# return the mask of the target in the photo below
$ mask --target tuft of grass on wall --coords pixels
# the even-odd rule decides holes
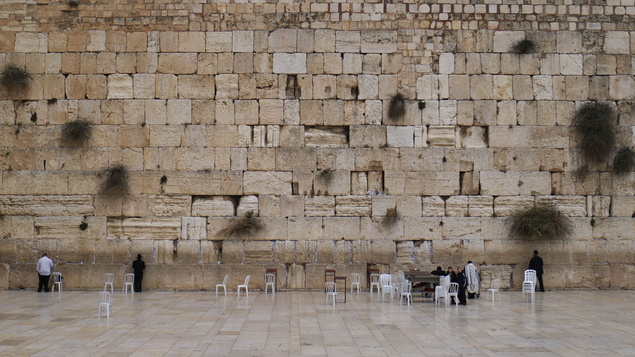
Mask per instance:
[[[628,172],[632,172],[635,167],[635,152],[631,148],[627,147],[622,147],[617,153],[614,158],[612,168],[613,173],[620,175]]]
[[[67,123],[62,127],[61,140],[64,145],[71,146],[79,146],[84,144],[90,139],[92,132],[92,128],[90,124],[87,120],[83,119],[78,119]]]
[[[511,235],[522,238],[542,238],[546,239],[555,238],[564,238],[572,233],[573,227],[570,219],[559,211],[555,206],[546,204],[541,204],[518,210],[511,215],[508,219]]]
[[[400,216],[397,210],[397,207],[392,207],[394,208],[389,208],[386,210],[386,214],[382,220],[382,225],[386,226],[390,226],[394,225],[399,221],[400,217]]]
[[[264,225],[258,220],[253,211],[248,211],[244,216],[236,219],[229,225],[220,231],[220,235],[227,237],[242,237],[252,235],[261,231],[264,229]]]
[[[21,90],[25,89],[29,86],[31,79],[31,75],[24,70],[16,66],[8,65],[4,69],[0,75],[0,85],[10,90]]]
[[[392,97],[389,105],[388,114],[389,119],[394,120],[399,120],[404,117],[406,112],[405,105],[405,98],[400,94],[398,93]]]
[[[615,127],[616,113],[609,104],[600,102],[591,102],[583,105],[577,110],[574,120],[573,127],[580,139],[580,146],[586,160],[590,162],[601,163],[606,162],[614,149],[616,141],[616,131]]]
[[[101,195],[123,195],[129,193],[129,175],[128,171],[125,166],[121,165],[114,165],[104,170],[103,174],[104,178],[101,187]]]
[[[335,175],[335,171],[329,168],[325,170],[319,172],[316,177],[321,180],[328,184],[329,183],[334,179]]]
[[[527,54],[535,52],[537,48],[536,44],[532,40],[526,39],[525,39],[515,43],[512,47],[512,52],[518,53],[521,54]]]

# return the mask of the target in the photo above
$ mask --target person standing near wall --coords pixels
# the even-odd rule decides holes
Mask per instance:
[[[42,292],[43,287],[45,292],[50,292],[49,285],[49,281],[51,273],[51,269],[54,265],[53,261],[49,257],[48,259],[47,253],[44,253],[41,258],[37,261],[36,268],[39,277],[38,292]]]
[[[479,283],[478,270],[476,266],[471,262],[473,261],[469,261],[465,268],[465,273],[467,280],[467,290],[469,299],[474,299],[479,292]]]
[[[534,250],[534,255],[531,259],[529,263],[528,269],[532,269],[536,271],[536,276],[540,287],[540,291],[542,292],[546,291],[544,289],[542,276],[543,274],[543,261],[541,257],[539,257],[538,252],[537,250]]]
[[[465,273],[460,266],[459,268],[458,266],[456,276],[456,281],[459,285],[458,294],[459,305],[466,305],[467,303],[466,298],[467,278]]]
[[[145,268],[145,264],[142,260],[142,258],[141,254],[138,254],[137,258],[138,259],[134,261],[132,265],[134,272],[135,277],[134,282],[134,291],[137,292],[141,292],[142,290],[143,271]]]

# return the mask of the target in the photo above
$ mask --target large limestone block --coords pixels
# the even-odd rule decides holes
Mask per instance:
[[[374,240],[370,242],[371,244],[371,260],[367,263],[374,264],[394,264],[396,260],[396,243],[392,241],[388,240]]]
[[[535,196],[499,196],[494,198],[494,214],[499,217],[503,217],[512,215],[512,213],[519,209],[530,207],[535,203]]]
[[[628,263],[628,264],[610,264],[611,272],[611,288],[630,289],[635,288],[635,268],[632,264]]]
[[[335,171],[323,171],[316,175],[313,185],[313,192],[318,195],[346,195],[350,194],[350,172],[342,170]]]
[[[456,134],[454,126],[430,126],[428,129],[428,145],[432,147],[456,147]]]
[[[277,29],[269,34],[268,41],[268,52],[286,52],[291,53],[296,51],[298,39],[298,30],[292,29]]]
[[[632,53],[629,44],[629,33],[625,31],[608,31],[604,39],[604,44],[603,49],[605,53],[612,54],[627,54]]]
[[[273,243],[270,241],[246,241],[244,244],[244,263],[273,263]]]
[[[215,85],[214,76],[208,75],[182,75],[178,77],[178,82],[177,91],[180,98],[199,99],[205,99],[214,98],[215,94]]]
[[[285,284],[288,289],[306,289],[306,282],[305,267],[306,266],[302,265],[293,264],[288,267]]]
[[[315,170],[316,166],[316,152],[315,148],[280,148],[276,150],[276,169],[281,171],[304,170]]]
[[[241,196],[240,200],[236,209],[236,215],[240,217],[247,215],[250,211],[252,215],[259,216],[258,196],[251,196]]]
[[[348,132],[345,127],[339,126],[332,127],[320,126],[318,127],[311,127],[305,128],[304,135],[304,145],[308,146],[327,147],[346,147],[348,143]]]
[[[481,194],[496,196],[505,195],[516,195],[520,194],[519,185],[520,176],[519,172],[482,171],[480,174],[481,184]]]
[[[367,196],[370,200],[372,197],[372,216],[386,216],[388,210],[397,208],[397,204],[398,196],[378,195],[377,196],[373,195],[374,196]]]
[[[107,223],[107,235],[108,239],[154,239],[177,240],[181,235],[181,218],[130,218],[128,219],[109,219]]]
[[[332,240],[322,240],[317,242],[317,255],[316,262],[322,264],[331,264],[335,263],[336,242]]]
[[[445,216],[445,201],[441,197],[437,196],[422,196],[422,215],[425,217],[441,217]]]
[[[232,240],[224,240],[222,243],[222,254],[220,258],[222,264],[239,264],[243,263],[244,252],[243,243],[242,241]]]
[[[386,193],[391,194],[398,194],[402,193],[416,195],[440,195],[445,196],[458,194],[460,191],[459,172],[446,171],[426,172],[408,172],[402,173],[394,171],[385,171],[384,176],[385,181]]]
[[[464,217],[468,216],[468,196],[451,196],[445,201],[446,211],[446,216],[453,217]]]
[[[108,76],[108,99],[128,99],[134,97],[133,84],[133,78],[126,74],[113,74]]]
[[[50,216],[57,215],[61,216],[84,215],[92,215],[94,211],[92,201],[92,197],[87,195],[68,196],[52,195],[39,196],[21,195],[2,195],[0,198],[0,212],[4,215]]]
[[[206,47],[206,52],[216,52],[214,53],[231,52],[232,50],[232,32],[209,31],[205,33]]]
[[[614,100],[631,99],[635,96],[635,78],[632,76],[628,76],[618,75],[616,76],[610,76],[610,81],[609,88],[610,98]]]
[[[414,147],[414,126],[387,126],[387,130],[386,134],[388,146],[393,147]]]
[[[513,46],[518,42],[524,40],[526,35],[524,31],[495,31],[493,38],[493,52],[510,52]]]
[[[635,196],[616,195],[611,198],[612,202],[610,215],[616,217],[633,217],[635,214]]]
[[[367,264],[371,259],[371,255],[370,257],[371,251],[370,242],[363,240],[353,240],[352,243],[352,264]],[[362,290],[366,285],[366,279],[362,278],[361,280]],[[360,273],[360,275],[364,275]]]
[[[274,242],[273,249],[273,259],[275,263],[287,264],[291,264],[295,262],[295,250],[296,242],[287,240],[285,241],[278,241]]]
[[[385,30],[367,30],[365,31],[361,31],[361,46],[360,48],[362,53],[393,53],[397,51],[397,31]]]
[[[334,216],[335,212],[335,196],[314,196],[312,197],[305,197],[305,217],[328,216]]]
[[[8,237],[0,240],[0,264],[7,264],[16,263],[17,259],[16,240]]]
[[[635,236],[635,223],[632,218],[620,217],[614,217],[610,218],[600,218],[596,219],[596,224],[592,231],[592,237],[598,239],[633,239]]]
[[[350,127],[350,147],[382,147],[386,145],[386,127],[377,125],[356,125]]]
[[[100,239],[100,240],[95,241],[95,258],[94,262],[99,265],[104,264],[120,264],[127,265],[131,263],[130,250],[130,242],[125,240]]]
[[[180,240],[173,243],[175,251],[174,256],[174,263],[181,264],[198,264],[201,260],[201,245],[199,240]]]
[[[283,74],[302,74],[307,73],[307,62],[305,53],[273,53],[273,72]]]
[[[205,217],[182,217],[182,224],[181,239],[190,240],[202,240],[207,239],[207,221]]]
[[[494,204],[493,197],[489,196],[468,196],[468,215],[471,217],[489,217],[493,216],[494,209]]]
[[[404,239],[404,220],[398,220],[394,223],[388,224],[384,223],[383,220],[375,217],[360,217],[360,239],[373,240],[389,239],[396,241]]]
[[[189,214],[191,207],[191,196],[167,196],[163,195],[157,196],[151,195],[148,202],[150,210],[154,216],[184,216]]]
[[[201,172],[182,172],[172,180],[172,178],[164,185],[165,193],[170,194],[210,195],[242,195],[242,185],[243,183],[242,172],[234,171],[215,171],[207,172],[203,171]],[[159,176],[155,181],[159,183]]]
[[[158,73],[175,74],[189,74],[196,73],[198,66],[197,53],[163,53],[159,55],[157,71]]]
[[[296,242],[295,253],[295,264],[317,263],[317,254],[318,240],[299,240]]]
[[[323,217],[289,217],[288,222],[288,238],[294,240],[298,240],[298,242],[305,240],[320,240],[323,236]]]
[[[356,240],[360,238],[360,219],[357,217],[323,217],[322,232],[323,239],[330,240],[328,239],[336,240],[340,239],[349,240]]]
[[[371,211],[371,196],[336,196],[336,214],[339,216],[366,216],[370,215]]]
[[[336,264],[351,264],[351,256],[352,242],[347,240],[339,240],[335,242],[335,257],[334,259]]]
[[[35,238],[42,239],[58,239],[70,237],[78,239],[99,239],[104,237],[106,225],[105,217],[88,217],[84,218],[80,216],[67,217],[61,216],[42,216],[35,218],[34,222],[35,232]],[[87,223],[88,227],[84,230],[79,227],[83,223]]]
[[[249,171],[244,173],[244,181],[243,185],[245,194],[292,194],[292,189],[291,185],[292,179],[292,172],[261,172]]]

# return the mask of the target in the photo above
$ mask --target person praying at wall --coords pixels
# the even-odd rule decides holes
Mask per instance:
[[[135,277],[134,282],[134,291],[137,292],[141,292],[142,290],[143,271],[145,268],[145,264],[142,260],[142,258],[141,254],[138,254],[137,258],[138,259],[134,261],[132,265],[134,272]]]

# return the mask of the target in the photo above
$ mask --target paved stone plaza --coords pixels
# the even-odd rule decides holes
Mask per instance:
[[[113,316],[109,318],[97,318],[98,292],[66,291],[61,293],[38,293],[31,291],[0,291],[0,355],[7,356],[334,356],[561,356],[635,355],[634,291],[593,291],[552,291],[537,295],[535,304],[522,301],[521,292],[502,292],[502,301],[491,302],[487,296],[469,302],[468,306],[435,307],[434,303],[416,298],[412,307],[388,302],[382,303],[378,293],[371,297],[368,292],[348,296],[348,302],[326,306],[324,292],[279,292],[274,295],[251,291],[249,297],[237,298],[235,292],[216,297],[213,292],[147,292],[125,295],[117,290],[113,296]]]

